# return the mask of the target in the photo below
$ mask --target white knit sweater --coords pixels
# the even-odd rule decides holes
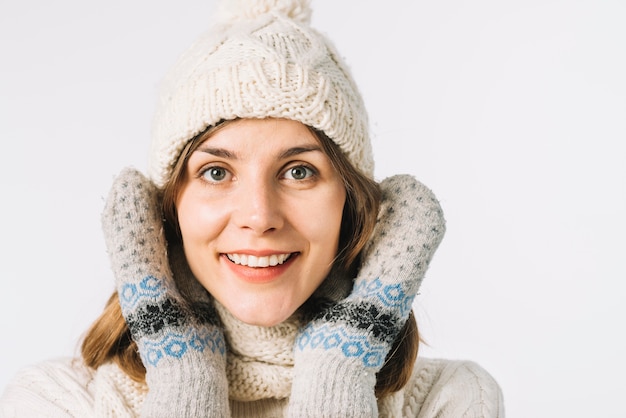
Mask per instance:
[[[59,417],[137,417],[148,387],[133,381],[114,364],[107,364],[94,371],[85,367],[79,359],[59,359],[38,364],[22,370],[5,389],[0,401],[0,418]],[[417,417],[421,418],[466,417],[505,417],[501,391],[498,385],[486,371],[473,362],[424,359],[418,359],[411,379],[403,390],[379,402],[380,417]],[[275,399],[269,398],[247,402],[230,400],[232,417],[283,417],[288,399]]]
[[[80,359],[59,359],[45,362],[23,369],[5,389],[0,401],[0,418],[59,417],[138,417],[148,389],[146,385],[132,380],[115,364],[106,364],[95,370],[86,367]],[[287,408],[291,387],[294,341],[299,324],[296,316],[276,326],[267,328],[248,325],[239,321],[220,305],[216,304],[223,323],[229,352],[227,369],[231,413],[232,417],[283,417]],[[501,391],[497,383],[483,368],[472,362],[418,358],[411,379],[403,390],[378,401],[380,417],[456,418],[461,417],[505,417]]]

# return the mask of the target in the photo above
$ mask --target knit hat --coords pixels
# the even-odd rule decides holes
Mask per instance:
[[[186,143],[199,133],[223,120],[242,118],[282,118],[295,120],[322,131],[338,145],[354,166],[372,178],[374,165],[368,130],[368,119],[362,98],[346,66],[329,40],[310,26],[311,11],[308,0],[222,0],[212,27],[183,54],[163,81],[156,109],[147,174],[158,187],[163,187],[170,177],[175,163]]]

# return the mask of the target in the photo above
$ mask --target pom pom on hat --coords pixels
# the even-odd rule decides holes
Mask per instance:
[[[232,23],[240,20],[253,19],[270,12],[280,13],[295,21],[306,24],[310,23],[311,15],[310,0],[222,0],[218,5],[216,19],[216,23]]]
[[[158,187],[163,187],[171,176],[174,165],[186,143],[202,132],[220,121],[241,118],[281,118],[295,120],[321,131],[336,143],[355,167],[369,177],[373,177],[373,160],[367,115],[362,98],[348,69],[330,41],[309,25],[311,13],[308,0],[222,0],[213,26],[182,55],[162,83],[156,108],[148,166],[148,175]]]

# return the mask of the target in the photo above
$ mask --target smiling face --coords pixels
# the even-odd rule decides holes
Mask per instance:
[[[196,278],[209,292],[237,318],[249,324],[269,326],[282,322],[290,316],[307,300],[328,274],[337,253],[342,216],[346,195],[342,180],[314,134],[300,122],[278,119],[242,119],[227,124],[206,139],[189,157],[176,203],[179,225],[187,261]]]

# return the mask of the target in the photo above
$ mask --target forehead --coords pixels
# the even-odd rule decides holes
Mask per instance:
[[[247,155],[251,156],[276,153],[280,154],[291,148],[300,148],[300,152],[307,151],[323,151],[318,137],[305,125],[299,122],[285,119],[242,119],[227,123],[208,135],[198,147],[196,151],[224,154],[223,157],[235,157],[235,154],[242,156]]]

